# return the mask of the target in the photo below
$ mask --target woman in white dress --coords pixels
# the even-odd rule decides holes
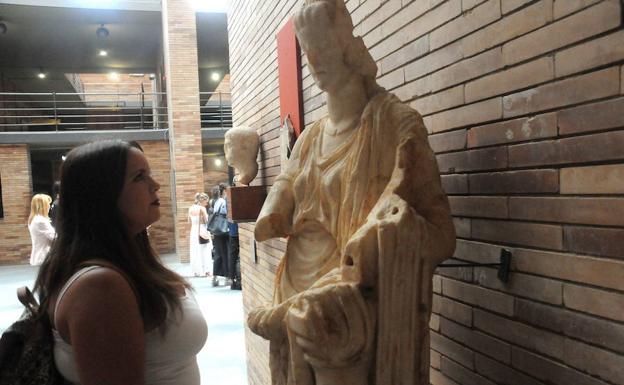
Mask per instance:
[[[190,260],[192,272],[194,276],[212,276],[212,252],[213,246],[210,233],[207,231],[206,226],[208,215],[206,209],[209,197],[204,193],[197,193],[195,196],[195,203],[188,209],[188,220],[191,224],[190,237]],[[200,243],[200,236],[202,239],[204,243]]]
[[[52,201],[51,197],[45,194],[37,194],[32,198],[31,205],[31,211],[29,216],[28,225],[32,243],[32,249],[30,259],[30,265],[39,265],[42,263],[49,251],[56,234],[48,215],[50,207]]]

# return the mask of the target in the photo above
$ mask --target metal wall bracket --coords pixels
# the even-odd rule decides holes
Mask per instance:
[[[512,252],[506,249],[501,249],[500,258],[500,263],[455,263],[441,264],[436,267],[441,268],[471,267],[498,266],[498,272],[497,276],[502,282],[507,283],[509,280]]]

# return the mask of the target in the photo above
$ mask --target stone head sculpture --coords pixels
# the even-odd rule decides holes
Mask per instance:
[[[237,175],[235,178],[235,183],[245,185],[249,184],[257,175],[258,167],[256,160],[259,148],[260,140],[256,131],[248,127],[233,127],[227,131],[225,135],[224,148],[226,160],[228,164],[236,169]]]

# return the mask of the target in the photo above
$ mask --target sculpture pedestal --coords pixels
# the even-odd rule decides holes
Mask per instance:
[[[228,219],[236,223],[255,222],[259,214],[267,195],[265,186],[233,186],[226,189],[227,197],[228,209],[227,213]]]

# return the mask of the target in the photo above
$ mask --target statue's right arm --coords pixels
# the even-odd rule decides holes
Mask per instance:
[[[273,238],[280,237],[287,237],[292,231],[292,221],[294,209],[294,194],[292,184],[292,180],[282,172],[277,178],[270,190],[256,222],[254,231],[255,239],[260,242]]]
[[[293,219],[293,215],[295,207],[295,201],[293,185],[295,176],[300,163],[301,151],[301,145],[304,140],[305,132],[299,138],[294,147],[290,157],[286,165],[271,187],[256,222],[254,231],[255,239],[260,242],[273,238],[280,237],[287,237],[292,233]]]

